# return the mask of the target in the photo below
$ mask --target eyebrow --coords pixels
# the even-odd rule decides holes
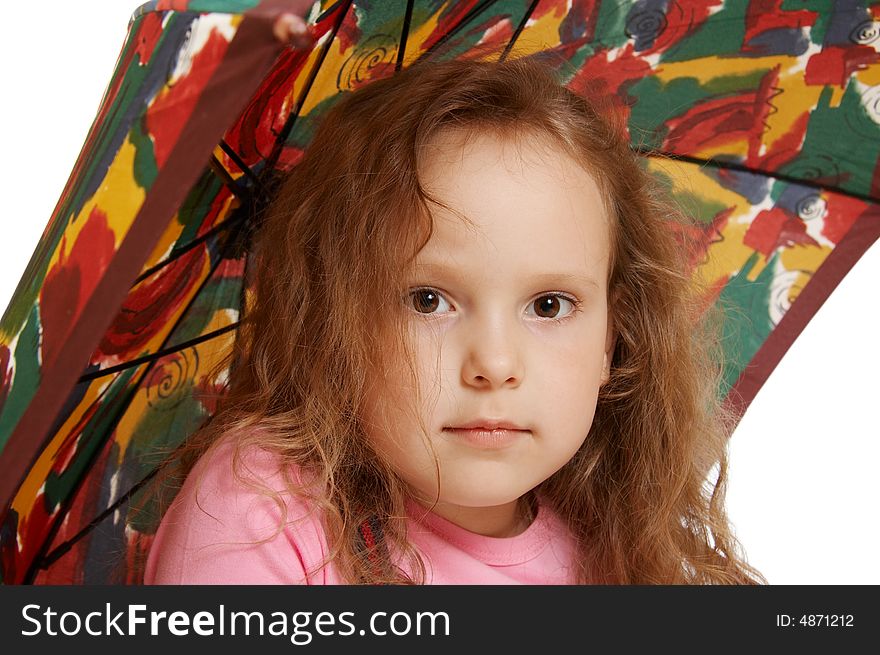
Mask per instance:
[[[547,272],[530,275],[528,280],[542,286],[553,286],[557,284],[565,285],[570,284],[581,284],[601,289],[600,284],[590,276],[564,272]],[[431,276],[439,276],[448,277],[460,282],[469,278],[455,267],[430,262],[422,264],[417,264],[414,268],[415,274],[423,274]]]

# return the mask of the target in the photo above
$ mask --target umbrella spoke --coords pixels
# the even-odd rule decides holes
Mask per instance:
[[[88,382],[98,378],[108,376],[161,358],[200,344],[239,328],[240,320],[226,326],[192,339],[183,342],[174,346],[158,350],[154,353],[130,360],[121,364],[96,371],[84,375],[79,378],[78,383]]]
[[[210,162],[210,168],[230,190],[235,196],[241,200],[245,199],[247,195],[247,190],[237,183],[226,168],[222,164],[219,160],[216,155],[212,155]]]
[[[870,195],[848,190],[814,181],[808,178],[800,178],[776,171],[755,168],[735,162],[708,158],[701,158],[647,148],[641,148],[637,146],[633,146],[634,151],[643,156],[647,157],[664,158],[702,166],[706,166],[717,169],[723,169],[772,178],[791,184],[821,190],[826,190],[841,195],[861,200],[869,203],[876,204],[878,199]]]
[[[77,543],[93,531],[106,518],[114,512],[129,499],[157,474],[161,467],[157,467],[123,494],[106,509],[85,526],[72,537],[66,540],[44,556],[35,560],[34,567],[39,570],[46,570],[68,552]]]
[[[273,150],[267,160],[264,171],[268,172],[273,170],[283,150],[300,112],[310,92],[319,71],[352,5],[352,0],[346,0],[346,5],[332,32],[324,44],[321,54],[309,72],[309,76],[306,82],[295,107],[291,112],[276,141]],[[333,10],[342,3],[333,4]],[[330,9],[321,16],[325,16],[330,13]]]
[[[406,8],[397,55],[397,59],[395,67],[395,72],[398,72],[402,69],[404,60],[408,35],[410,28],[414,2],[414,0],[407,0],[407,4]]]
[[[236,151],[222,138],[219,145],[224,152],[244,174],[249,179],[256,189],[258,193],[264,192],[260,179],[244,161]]]
[[[506,59],[526,25],[537,6],[540,0],[533,0],[522,19],[518,25],[511,39],[500,56],[499,60],[503,61]]]
[[[29,565],[24,580],[25,585],[33,583],[39,569],[38,563],[42,561],[71,507],[95,461],[100,457],[101,451],[114,431],[110,430],[103,437],[101,447],[97,447],[84,463],[80,474],[51,520],[51,526],[47,532],[44,542]],[[232,250],[235,239],[230,237],[225,242],[207,274],[169,331],[159,351],[167,350],[166,345],[186,319],[189,312],[198,300],[201,292],[212,278],[219,265]],[[129,408],[143,382],[159,358],[151,356],[147,361],[147,366],[136,383],[132,386],[116,411],[117,418],[122,416]],[[227,325],[228,331],[233,328]]]
[[[438,49],[456,35],[474,18],[496,2],[496,0],[484,0],[471,9],[460,21],[433,44],[418,58],[416,63],[430,57]]]
[[[179,258],[197,246],[209,240],[218,234],[224,231],[234,227],[250,219],[248,214],[242,213],[233,216],[219,223],[209,230],[200,236],[173,250],[165,259],[141,273],[134,281],[132,286],[136,285]]]

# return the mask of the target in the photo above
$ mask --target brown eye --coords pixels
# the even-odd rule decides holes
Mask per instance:
[[[531,305],[531,309],[536,317],[550,319],[561,318],[571,313],[575,308],[576,302],[559,294],[547,294],[536,299]]]
[[[536,315],[543,318],[554,318],[559,314],[560,308],[559,298],[556,296],[547,295],[535,300],[534,303],[534,307]]]
[[[422,288],[411,291],[409,295],[410,306],[416,311],[423,314],[443,313],[449,309],[449,304],[437,290],[429,288]]]

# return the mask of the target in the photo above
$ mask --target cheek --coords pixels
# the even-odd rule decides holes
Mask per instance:
[[[545,407],[554,408],[555,422],[559,427],[568,426],[577,434],[585,435],[592,423],[601,380],[604,356],[605,333],[603,328],[601,335],[594,324],[571,332],[563,336],[557,333],[556,338],[542,343],[533,353],[532,364],[539,377],[537,386]]]
[[[436,385],[424,385],[423,380],[433,380],[431,366],[437,358],[429,352],[422,352],[414,343],[410,343],[417,379],[413,381],[411,368],[406,364],[404,355],[390,356],[384,363],[385,375],[371,375],[362,413],[367,436],[376,449],[385,454],[396,468],[425,448],[422,428],[420,424],[420,417],[425,417],[425,396],[430,402],[430,395]]]

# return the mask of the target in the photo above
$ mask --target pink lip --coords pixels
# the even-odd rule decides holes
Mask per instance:
[[[445,432],[451,433],[465,440],[471,444],[483,448],[504,448],[531,432],[508,421],[479,419],[464,424],[460,426],[443,428]]]
[[[446,429],[459,430],[471,430],[475,429],[490,430],[513,430],[526,431],[526,429],[509,421],[502,419],[478,419],[456,426],[452,426]]]

